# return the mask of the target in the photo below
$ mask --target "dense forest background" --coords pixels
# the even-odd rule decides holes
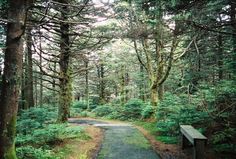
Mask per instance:
[[[53,145],[66,138],[72,138],[84,131],[80,128],[69,128],[66,123],[69,117],[102,117],[108,119],[112,119],[134,121],[148,129],[157,136],[157,140],[167,143],[178,144],[179,124],[189,124],[197,128],[208,137],[209,153],[215,154],[219,158],[230,158],[236,154],[236,39],[236,3],[232,0],[119,0],[112,1],[68,0],[43,1],[31,0],[0,0],[0,7],[0,100],[0,158],[16,158],[15,145],[18,158],[49,158],[56,155],[51,152]]]

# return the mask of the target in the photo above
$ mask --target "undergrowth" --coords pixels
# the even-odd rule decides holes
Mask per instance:
[[[27,110],[22,110],[19,114],[17,124],[16,148],[18,159],[60,159],[64,157],[53,151],[55,147],[67,140],[72,139],[84,139],[88,138],[84,131],[82,127],[76,126],[70,126],[67,124],[60,124],[56,123],[57,112],[56,109],[57,108],[45,106],[43,107],[37,107],[31,108]]]

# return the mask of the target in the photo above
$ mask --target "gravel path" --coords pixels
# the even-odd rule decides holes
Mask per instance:
[[[99,127],[100,127],[105,130],[104,138],[103,141],[99,154],[97,155],[97,159],[160,159],[159,155],[153,150],[150,144],[140,131],[135,128],[130,124],[116,123],[111,123],[104,121],[93,120],[79,119],[74,119],[69,122],[80,124],[89,125],[93,125]]]

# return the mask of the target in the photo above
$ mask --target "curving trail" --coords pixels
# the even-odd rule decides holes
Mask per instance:
[[[142,133],[130,124],[118,123],[103,121],[87,119],[73,119],[69,121],[72,123],[88,125],[92,125],[104,129],[104,138],[102,143],[101,148],[96,158],[99,159],[160,159],[159,155],[153,150],[150,144],[146,138],[144,137]]]

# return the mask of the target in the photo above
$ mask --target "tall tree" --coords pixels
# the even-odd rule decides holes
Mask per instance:
[[[139,9],[131,11],[132,15],[130,17],[132,21],[130,25],[130,31],[134,42],[134,46],[138,59],[140,63],[146,70],[148,75],[149,83],[150,101],[151,99],[152,106],[156,108],[159,99],[162,99],[164,90],[163,85],[167,78],[170,72],[172,64],[174,53],[177,47],[179,40],[177,39],[178,33],[178,24],[172,20],[172,23],[175,23],[174,28],[168,28],[168,23],[164,20],[164,15],[168,14],[164,9],[166,5],[166,1],[159,0],[155,1],[143,0],[142,2],[134,5]],[[139,10],[139,12],[136,11]]]
[[[27,5],[31,2],[27,0],[9,0],[8,3],[9,8],[8,9],[7,37],[6,44],[5,56],[4,61],[4,71],[2,80],[3,84],[1,92],[0,103],[1,110],[0,113],[0,159],[16,159],[15,146],[16,121],[17,116],[18,104],[18,99],[21,76],[22,67],[23,49],[22,37],[24,33],[26,18]]]
[[[61,33],[60,38],[60,53],[59,58],[60,56],[59,63],[60,68],[59,87],[60,87],[59,102],[58,121],[60,122],[64,122],[68,119],[70,112],[69,113],[71,103],[72,101],[72,92],[70,62],[71,55],[70,46],[70,41],[69,30],[70,26],[68,22],[69,5],[69,1],[67,0],[61,0],[60,2],[63,4],[61,8],[61,14],[60,31]]]

